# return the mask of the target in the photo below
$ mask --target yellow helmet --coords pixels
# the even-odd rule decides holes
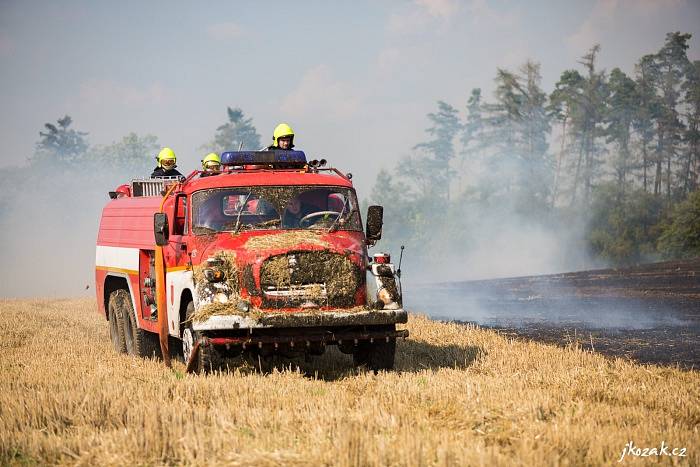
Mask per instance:
[[[279,123],[274,130],[273,135],[273,146],[277,147],[279,146],[278,141],[279,138],[287,136],[291,136],[293,143],[294,132],[292,128],[288,124],[284,123]]]
[[[215,153],[208,153],[202,160],[202,170],[220,170],[221,162],[220,156]]]
[[[175,166],[176,156],[174,152],[171,148],[165,146],[159,153],[157,157],[158,164],[162,167],[163,165],[163,161],[170,160],[174,162],[165,164],[173,167]]]

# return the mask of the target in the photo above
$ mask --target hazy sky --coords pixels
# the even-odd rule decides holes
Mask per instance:
[[[42,2],[0,1],[0,166],[21,165],[31,154],[43,124],[69,113],[76,129],[87,131],[92,144],[109,144],[130,132],[155,135],[178,153],[180,167],[189,172],[203,155],[199,149],[226,119],[225,106],[240,106],[253,121],[266,143],[276,123],[286,121],[297,131],[296,145],[314,157],[326,156],[335,166],[354,172],[359,189],[369,190],[378,167],[392,167],[400,155],[425,138],[426,117],[440,98],[463,110],[470,88],[483,87],[489,99],[496,67],[516,68],[529,57],[540,62],[547,92],[564,69],[577,66],[576,61],[593,43],[601,43],[600,65],[607,69],[618,66],[629,72],[640,55],[657,51],[668,31],[692,32],[690,58],[700,59],[700,0],[626,0],[526,2],[433,0],[354,2],[130,2]]]

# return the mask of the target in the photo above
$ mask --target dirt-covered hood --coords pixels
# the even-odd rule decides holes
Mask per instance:
[[[230,296],[248,300],[256,307],[264,309],[292,309],[308,306],[347,308],[365,304],[366,300],[364,272],[368,263],[362,232],[341,231],[330,233],[312,230],[293,230],[276,232],[244,232],[236,234],[222,233],[208,237],[208,242],[201,245],[193,256],[195,282],[203,289],[203,273],[212,259],[224,269]]]
[[[225,232],[210,236],[199,237],[196,247],[196,252],[193,256],[193,264],[198,264],[222,251],[227,251],[233,253],[240,268],[260,261],[269,257],[293,251],[317,251],[322,250],[347,256],[361,268],[367,263],[363,232],[347,231],[338,231],[330,233],[316,230],[288,230],[275,232],[265,231],[241,232],[236,234]]]

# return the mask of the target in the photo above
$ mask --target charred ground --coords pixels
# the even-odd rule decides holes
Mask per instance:
[[[656,263],[621,269],[604,269],[562,274],[427,285],[412,289],[410,308],[424,310],[436,318],[473,323],[499,331],[503,335],[565,345],[575,345],[611,356],[627,357],[640,362],[680,366],[684,368],[700,369],[700,258],[688,261]]]

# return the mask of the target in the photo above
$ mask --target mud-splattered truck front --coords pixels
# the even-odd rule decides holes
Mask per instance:
[[[99,310],[107,318],[114,349],[142,356],[169,353],[168,338],[180,341],[188,370],[209,371],[219,366],[223,359],[247,352],[264,359],[276,354],[291,357],[323,353],[328,345],[337,345],[342,352],[352,354],[354,363],[376,370],[393,369],[396,338],[405,338],[408,331],[396,329],[396,323],[405,323],[400,282],[387,254],[370,258],[367,249],[382,237],[382,207],[370,205],[364,229],[352,178],[317,161],[307,162],[303,151],[265,151],[261,152],[231,152],[222,154],[223,172],[211,174],[195,171],[185,179],[135,180],[110,193],[111,200],[104,208],[98,234],[96,256],[96,286]]]

